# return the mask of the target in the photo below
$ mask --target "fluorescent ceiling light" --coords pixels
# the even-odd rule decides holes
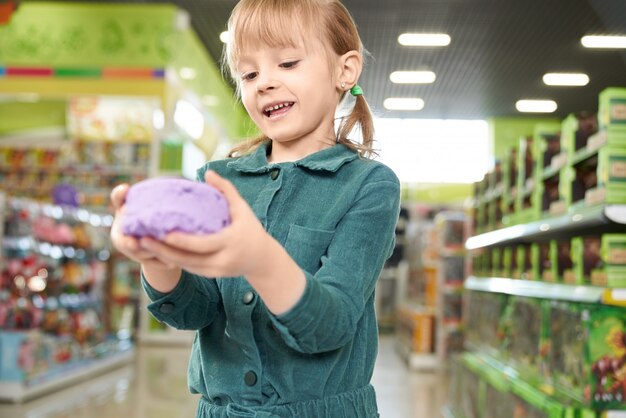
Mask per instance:
[[[222,32],[221,32],[219,37],[221,42],[226,43],[228,43],[230,39],[230,35],[228,31],[224,31]]]
[[[396,71],[390,74],[390,79],[393,83],[402,84],[425,84],[432,83],[436,80],[436,76],[434,72],[430,71]]]
[[[626,36],[608,36],[592,35],[590,36],[584,36],[581,38],[581,42],[584,47],[591,48],[626,48]]]
[[[385,99],[383,104],[386,109],[391,110],[419,110],[423,109],[424,105],[424,101],[419,98],[389,98]]]
[[[546,73],[543,77],[543,81],[546,85],[557,86],[586,86],[589,82],[589,78],[587,74],[581,73]]]
[[[519,112],[536,113],[550,113],[554,112],[557,108],[557,103],[551,100],[520,100],[516,102],[516,108]]]
[[[424,33],[403,33],[398,37],[398,41],[401,45],[408,46],[446,46],[450,44],[451,40],[450,36],[446,34]]]

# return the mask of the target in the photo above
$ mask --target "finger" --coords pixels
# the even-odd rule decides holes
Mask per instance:
[[[111,202],[116,210],[124,203],[128,191],[130,186],[125,183],[119,185],[112,189],[110,196]]]
[[[207,259],[206,255],[202,255],[190,252],[169,246],[161,241],[146,237],[140,240],[140,244],[142,248],[148,251],[156,257],[160,261],[169,266],[177,266],[181,267],[186,266],[198,266],[207,264]]]
[[[201,254],[213,253],[224,247],[227,239],[227,232],[223,230],[210,234],[193,234],[178,232],[173,232],[166,235],[161,241],[169,246],[186,251]]]

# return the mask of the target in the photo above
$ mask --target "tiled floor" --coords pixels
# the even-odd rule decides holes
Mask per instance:
[[[55,393],[21,404],[0,404],[0,418],[195,418],[197,398],[189,394],[186,387],[186,366],[189,349],[185,348],[140,347],[137,352],[136,362]],[[445,396],[444,379],[440,374],[410,372],[396,353],[392,336],[381,336],[379,356],[374,374],[373,383],[377,391],[381,418],[440,418]]]

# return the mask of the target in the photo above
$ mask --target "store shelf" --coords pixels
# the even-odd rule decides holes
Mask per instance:
[[[493,277],[485,278],[481,278],[470,276],[465,282],[465,289],[480,291],[546,299],[561,300],[589,303],[600,303],[608,305],[626,306],[626,289],[617,288],[613,289],[593,286],[574,285],[514,279]]]
[[[19,382],[12,382],[0,381],[0,401],[19,402],[37,397],[47,393],[61,389],[81,381],[89,379],[97,375],[110,371],[115,368],[119,367],[132,361],[135,355],[135,351],[132,347],[124,351],[107,357],[95,360],[89,364],[80,364],[80,367],[76,367],[69,370],[58,376],[37,384],[29,385]]]
[[[472,250],[515,242],[535,242],[539,240],[547,240],[565,236],[582,235],[588,230],[593,229],[597,234],[603,226],[610,228],[612,232],[626,230],[626,205],[602,205],[598,206],[581,208],[571,213],[556,217],[548,218],[538,221],[507,227],[470,237],[466,242],[465,247]]]

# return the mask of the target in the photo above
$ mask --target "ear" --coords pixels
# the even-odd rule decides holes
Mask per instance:
[[[338,66],[337,89],[340,91],[346,91],[356,85],[362,70],[362,56],[358,51],[352,50],[339,57]],[[346,83],[344,87],[341,87],[342,83]]]

